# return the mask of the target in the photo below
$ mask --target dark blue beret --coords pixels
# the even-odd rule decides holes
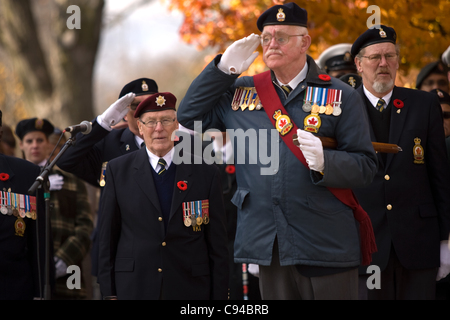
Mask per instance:
[[[370,45],[385,42],[390,42],[394,44],[396,43],[396,38],[397,38],[395,30],[392,28],[384,25],[380,25],[380,28],[367,29],[364,33],[359,36],[353,44],[351,50],[351,54],[355,57],[360,51],[362,49]]]
[[[272,7],[268,9],[258,18],[257,23],[257,27],[261,32],[266,25],[296,25],[300,26],[307,27],[307,11],[296,4],[292,2],[282,5],[277,5]]]
[[[19,122],[16,127],[15,132],[21,141],[27,133],[37,131],[43,132],[47,137],[54,132],[54,127],[48,120],[44,119],[34,118],[30,118],[32,119],[26,119]]]
[[[135,93],[136,96],[151,94],[159,92],[158,91],[158,87],[155,81],[151,79],[147,78],[142,78],[132,81],[124,86],[120,93],[119,98],[120,98],[131,92]]]

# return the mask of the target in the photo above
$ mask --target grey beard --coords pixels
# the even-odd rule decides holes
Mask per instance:
[[[380,93],[388,92],[389,91],[393,88],[394,84],[394,79],[393,81],[392,79],[387,82],[375,81],[372,86],[375,91],[375,92]]]

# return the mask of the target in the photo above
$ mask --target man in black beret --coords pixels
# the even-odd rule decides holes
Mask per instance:
[[[434,89],[438,89],[447,93],[449,93],[449,80],[447,75],[450,69],[441,61],[436,61],[429,64],[422,68],[417,77],[416,82],[416,87],[417,89],[429,92]]]
[[[368,290],[366,281],[367,277],[367,268],[360,268],[361,279],[360,288],[361,298],[376,299],[434,299],[436,279],[444,277],[449,271],[449,262],[442,258],[447,256],[450,227],[450,173],[445,152],[444,131],[442,124],[442,111],[436,96],[426,92],[395,86],[396,73],[399,66],[399,49],[396,43],[397,37],[394,29],[381,24],[379,28],[368,29],[353,43],[352,50],[357,68],[363,79],[363,85],[356,90],[365,101],[365,110],[369,120],[372,141],[397,144],[404,150],[396,154],[378,153],[378,172],[370,186],[354,190],[361,204],[371,218],[375,233],[378,251],[373,256],[372,264],[381,268],[380,287]]]
[[[95,118],[92,122],[92,131],[88,134],[78,133],[76,137],[76,143],[65,152],[59,160],[57,164],[62,169],[73,174],[94,186],[99,187],[104,187],[104,174],[108,161],[120,156],[140,149],[143,144],[143,139],[138,130],[136,121],[133,116],[135,110],[139,103],[158,91],[158,86],[154,80],[147,78],[139,78],[128,83],[123,87],[119,95],[119,99],[112,104],[100,115]],[[98,246],[97,237],[98,227],[101,222],[100,207],[98,211],[97,225],[93,234],[92,263],[92,271],[93,275],[97,275]],[[126,120],[127,128],[113,129],[122,119]]]
[[[262,32],[260,36],[253,34],[230,45],[222,55],[218,55],[192,83],[179,107],[177,114],[181,124],[192,129],[195,121],[202,120],[202,129],[215,128],[223,132],[249,132],[258,135],[260,150],[243,147],[239,138],[234,145],[235,168],[238,187],[232,199],[238,213],[234,255],[236,263],[259,264],[260,290],[262,299],[356,299],[358,288],[358,266],[370,258],[371,246],[360,246],[358,226],[363,225],[361,239],[372,239],[370,220],[363,210],[357,220],[365,222],[357,225],[352,208],[344,203],[347,197],[338,199],[331,187],[337,188],[348,195],[351,187],[369,185],[376,171],[376,156],[371,143],[361,98],[351,87],[321,70],[307,52],[312,41],[307,28],[307,11],[293,2],[268,8],[258,19],[257,27]],[[263,60],[270,70],[252,77],[239,75],[247,70],[258,54],[255,50],[262,45]],[[260,160],[250,164],[261,150],[276,157],[280,161],[272,167]],[[317,135],[333,137],[339,141],[339,150],[324,149]],[[293,143],[294,133],[298,135],[299,147]],[[240,162],[241,155],[251,161]]]

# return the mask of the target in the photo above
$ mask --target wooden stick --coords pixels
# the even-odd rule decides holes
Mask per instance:
[[[389,153],[397,153],[403,150],[398,146],[394,144],[383,143],[377,142],[372,142],[373,147],[376,152]],[[320,139],[324,148],[336,149],[337,147],[337,143],[336,139],[329,137],[323,137],[319,136],[318,138]],[[297,146],[299,146],[299,143],[297,139],[298,138],[297,134],[293,134],[293,143]]]

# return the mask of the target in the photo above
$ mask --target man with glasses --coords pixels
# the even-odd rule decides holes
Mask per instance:
[[[260,265],[260,290],[263,299],[357,299],[358,268],[362,260],[360,241],[353,210],[333,194],[330,188],[349,188],[369,185],[376,171],[376,156],[370,141],[367,118],[364,114],[361,97],[346,84],[324,73],[306,53],[311,43],[307,27],[307,12],[294,3],[273,6],[260,15],[257,24],[262,36],[253,34],[232,44],[223,54],[216,57],[192,83],[178,109],[178,118],[183,126],[194,129],[194,121],[202,121],[202,129],[216,128],[222,132],[226,129],[256,132],[259,138],[258,155],[252,154],[249,144],[242,150],[235,148],[235,163],[238,188],[232,200],[238,209],[238,216],[234,255],[236,263],[251,263]],[[250,65],[258,54],[253,52],[262,44],[263,60],[270,71],[254,77],[239,77]],[[267,167],[261,156],[261,152],[277,156],[280,164],[268,174],[261,171]],[[338,150],[324,149],[318,136],[334,137],[338,142]],[[246,160],[243,164],[236,161],[238,154],[244,154]],[[299,148],[293,144],[293,133],[298,134]],[[300,150],[307,162],[298,157]],[[257,158],[255,164],[249,162],[253,158]],[[267,133],[267,141],[261,138]]]
[[[372,264],[381,268],[380,283],[381,288],[368,290],[366,284],[366,268],[360,268],[362,276],[361,280],[362,298],[375,299],[434,299],[436,281],[448,274],[450,267],[448,243],[450,228],[450,171],[447,163],[442,122],[442,111],[436,96],[426,92],[395,86],[396,73],[399,66],[399,51],[396,43],[397,37],[394,29],[383,25],[378,28],[368,29],[354,42],[351,51],[363,80],[363,85],[356,90],[365,102],[365,110],[369,118],[369,126],[372,141],[397,144],[404,150],[396,154],[378,153],[378,171],[372,184],[368,187],[354,190],[361,204],[371,218],[375,233],[378,251],[374,254]]]
[[[145,147],[138,151],[110,161],[106,171],[106,183],[101,204],[104,217],[100,233],[99,274],[98,278],[102,294],[105,299],[173,299],[182,300],[213,299],[227,299],[228,289],[228,258],[225,216],[219,171],[216,167],[204,164],[177,163],[174,159],[176,153],[171,136],[178,127],[175,109],[176,98],[169,92],[153,94],[139,104],[133,116],[138,119],[138,128],[145,141]]]

